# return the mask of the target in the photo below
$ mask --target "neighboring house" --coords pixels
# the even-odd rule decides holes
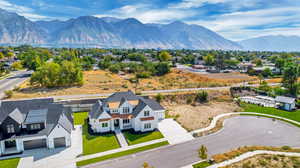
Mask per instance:
[[[126,129],[133,129],[138,132],[142,132],[155,130],[158,126],[159,121],[165,119],[165,110],[159,103],[154,100],[144,97],[136,96],[133,92],[129,91],[127,92],[119,92],[115,93],[108,98],[99,100],[92,108],[92,110],[89,115],[89,123],[93,132],[97,133],[101,133],[113,131],[117,129],[123,130]]]
[[[64,107],[62,104],[57,104],[53,102],[53,99],[34,99],[30,100],[10,101],[0,101],[0,155],[7,155],[16,153],[20,153],[26,150],[38,148],[46,148],[50,149],[60,147],[66,147],[71,145],[71,132],[73,129],[73,120],[71,110],[72,109]]]
[[[296,104],[295,100],[296,100],[295,98],[282,96],[278,96],[275,98],[275,102],[279,104],[279,108],[289,111],[291,111],[295,109],[296,108]]]

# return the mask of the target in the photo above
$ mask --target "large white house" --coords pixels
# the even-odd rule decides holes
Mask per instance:
[[[128,129],[133,129],[138,132],[142,132],[151,131],[155,130],[158,126],[159,121],[163,120],[165,117],[165,109],[157,102],[147,97],[137,96],[133,92],[129,91],[127,92],[119,92],[115,93],[107,98],[98,100],[96,104],[92,108],[91,112],[89,114],[89,123],[93,132],[97,133],[101,133],[113,131],[117,129],[123,130]]]
[[[38,148],[46,148],[51,149],[59,147],[66,147],[71,145],[71,132],[73,129],[73,122],[72,113],[71,109],[65,107],[61,104],[57,104],[53,102],[53,99],[34,99],[30,100],[10,101],[0,101],[0,155],[9,155],[24,152],[22,151]]]

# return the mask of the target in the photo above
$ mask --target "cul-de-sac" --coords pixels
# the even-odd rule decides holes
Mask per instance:
[[[129,0],[84,0],[70,1],[28,0],[24,1],[8,0],[0,0],[0,168],[300,168],[300,42],[299,29],[300,3],[292,0],[269,1],[257,0]]]

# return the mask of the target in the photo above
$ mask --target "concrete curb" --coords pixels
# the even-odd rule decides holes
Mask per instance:
[[[268,150],[258,150],[256,151],[248,152],[241,155],[233,159],[229,160],[216,164],[210,166],[207,168],[215,168],[227,166],[232,164],[235,163],[239,162],[253,156],[263,154],[280,155],[291,156],[300,157],[300,153],[286,152],[266,151]]]
[[[215,117],[214,117],[212,121],[208,127],[196,130],[190,132],[191,134],[204,132],[212,129],[215,128],[218,120],[224,117],[232,115],[238,115],[243,114],[256,115],[278,119],[292,123],[300,126],[300,122],[299,122],[285,118],[277,116],[266,114],[251,112],[236,112],[232,113],[228,113],[219,115]]]

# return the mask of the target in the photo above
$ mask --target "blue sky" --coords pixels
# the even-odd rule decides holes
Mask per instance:
[[[31,20],[52,20],[56,19],[65,20],[79,16],[90,15],[100,17],[111,16],[121,18],[125,18],[134,17],[144,23],[168,23],[179,20],[191,24],[196,24],[204,26],[212,30],[217,32],[227,38],[233,40],[238,40],[267,35],[300,35],[300,0],[0,0],[0,8],[22,15]]]

